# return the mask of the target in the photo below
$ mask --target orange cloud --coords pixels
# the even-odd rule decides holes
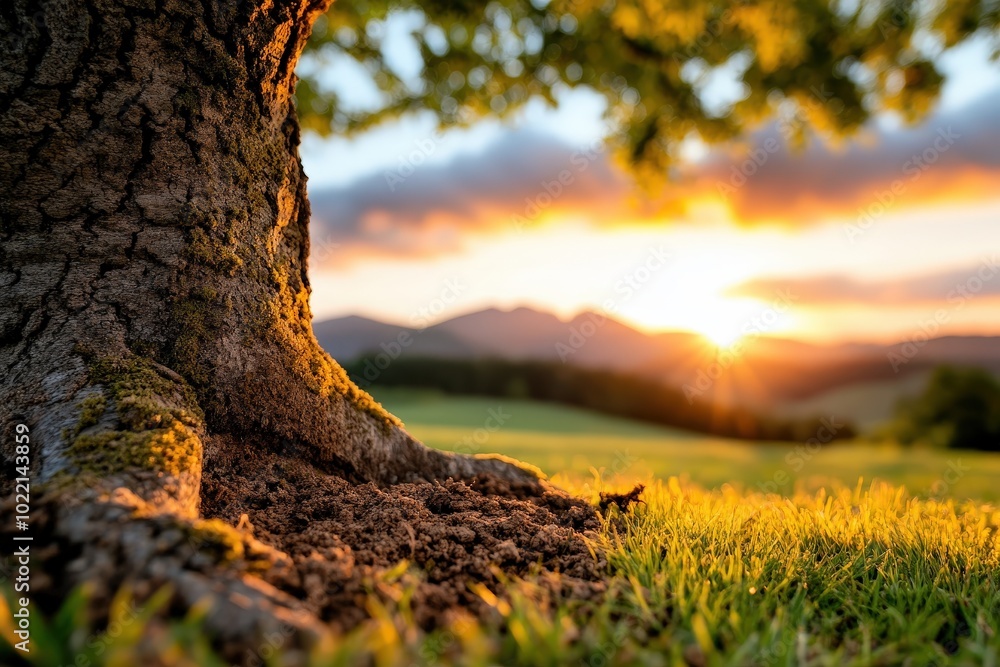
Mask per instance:
[[[481,154],[462,156],[445,165],[423,167],[406,174],[393,170],[363,178],[343,188],[323,190],[312,195],[312,237],[315,253],[321,263],[328,254],[342,256],[358,253],[419,255],[458,250],[467,234],[517,232],[540,223],[552,215],[584,215],[608,220],[623,209],[629,185],[626,178],[609,165],[602,147],[575,149],[548,137],[528,132],[513,132]]]
[[[335,258],[340,265],[354,258],[376,254],[418,256],[459,251],[469,236],[517,232],[551,218],[578,216],[602,227],[642,221],[660,224],[664,216],[651,208],[638,208],[630,180],[613,166],[602,148],[576,149],[551,138],[525,131],[512,132],[480,154],[461,156],[445,164],[424,166],[405,173],[395,170],[368,176],[349,185],[312,193],[313,263],[321,266]],[[817,141],[801,152],[790,151],[776,127],[756,133],[742,149],[719,149],[687,168],[679,181],[664,190],[665,199],[680,203],[676,220],[697,219],[696,203],[723,202],[738,223],[805,226],[833,217],[878,217],[887,209],[914,207],[938,200],[975,201],[1000,196],[1000,101],[1000,89],[963,108],[933,116],[917,128],[889,130],[871,127],[865,140],[853,141],[837,151]]]
[[[749,224],[767,222],[801,225],[836,216],[862,217],[880,214],[889,208],[915,206],[937,200],[973,200],[1000,196],[1000,117],[996,113],[1000,98],[1000,90],[958,110],[937,114],[918,127],[889,130],[869,128],[864,135],[837,149],[814,141],[802,152],[789,151],[777,128],[772,127],[754,136],[751,143],[739,151],[716,152],[689,173],[691,190],[705,194],[713,192],[728,203],[736,220]]]
[[[960,304],[974,297],[1000,298],[1000,258],[995,254],[975,265],[959,270],[933,273],[901,279],[878,281],[860,281],[845,275],[829,275],[805,278],[781,279],[755,279],[736,286],[726,293],[731,296],[769,298],[778,290],[786,290],[793,296],[797,306],[806,308],[832,306],[855,305],[906,307],[915,305],[945,303]]]

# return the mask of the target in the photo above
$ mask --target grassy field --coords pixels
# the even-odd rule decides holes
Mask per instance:
[[[901,398],[918,395],[925,389],[932,375],[931,369],[888,380],[861,382],[843,387],[838,387],[807,399],[803,399],[779,408],[775,413],[779,416],[789,418],[803,417],[831,410],[840,415],[845,415],[863,432],[877,427],[892,418],[897,404]]]
[[[605,416],[578,409],[535,402],[449,396],[423,391],[382,389],[374,394],[390,411],[399,416],[414,435],[436,448],[479,453],[501,453],[537,466],[545,472],[575,484],[595,479],[592,469],[602,471],[601,482],[613,484],[678,477],[712,490],[727,485],[737,490],[774,492],[789,495],[795,491],[814,492],[822,488],[832,492],[838,486],[854,488],[861,479],[864,485],[880,481],[904,486],[915,496],[1000,501],[1000,456],[985,453],[912,449],[863,443],[835,442],[830,444],[754,443],[710,437]],[[504,418],[497,429],[497,419],[492,414]]]
[[[496,609],[496,622],[486,624],[465,620],[429,634],[418,630],[407,610],[408,593],[397,572],[384,576],[379,586],[395,588],[398,604],[390,608],[372,604],[373,619],[346,637],[329,637],[298,663],[316,667],[371,664],[385,667],[529,665],[648,665],[733,666],[934,665],[993,666],[1000,655],[1000,512],[990,507],[913,499],[887,486],[785,497],[727,490],[706,491],[671,480],[652,484],[643,503],[622,517],[614,511],[593,543],[610,559],[609,595],[590,606],[551,598],[529,580],[512,583],[506,599],[484,588],[477,592]],[[73,604],[42,631],[40,619],[33,621],[37,642],[28,664],[43,666],[153,664],[139,657],[141,645],[161,656],[158,665],[218,665],[199,633],[197,615],[166,629],[148,623],[149,602],[112,636],[110,630],[91,632],[74,622]],[[279,665],[292,656],[263,642],[262,657],[251,664]],[[0,605],[0,633],[10,643],[14,618]],[[15,664],[9,647],[0,664]]]
[[[759,492],[758,484],[791,467],[785,460],[789,445],[762,445],[714,440],[542,405],[382,391],[379,396],[419,436],[439,447],[465,449],[483,428],[481,451],[499,451],[539,465],[572,491],[595,500],[600,490],[623,490],[636,481],[649,481],[643,502],[623,514],[613,509],[591,542],[609,559],[608,594],[600,602],[582,603],[553,598],[529,579],[510,583],[506,597],[484,588],[476,590],[497,612],[490,624],[464,619],[429,634],[416,627],[408,610],[407,576],[420,577],[419,568],[405,564],[380,579],[379,587],[396,590],[394,606],[371,605],[372,620],[347,636],[328,637],[295,665],[374,665],[381,667],[531,665],[813,666],[924,665],[995,666],[1000,662],[1000,509],[965,497],[992,498],[1000,464],[990,457],[845,446],[822,448],[782,494]],[[73,621],[74,601],[46,627],[48,638],[28,659],[34,665],[143,665],[137,647],[144,643],[167,665],[217,665],[198,630],[198,616],[157,629],[143,615],[111,638],[107,631],[90,632]],[[254,664],[287,665],[292,654],[264,644]],[[949,459],[973,468],[933,493],[920,493],[944,478]],[[9,643],[14,619],[0,607],[0,633]],[[611,473],[616,451],[629,454],[630,465]],[[917,484],[918,496],[874,478]],[[505,423],[492,432],[486,428],[490,410]],[[607,468],[598,480],[589,468]],[[0,664],[13,664],[9,648]]]

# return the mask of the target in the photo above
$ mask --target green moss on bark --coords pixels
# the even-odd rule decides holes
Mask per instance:
[[[84,429],[97,424],[107,408],[107,401],[103,393],[88,396],[78,405],[81,411],[79,421],[76,430],[77,434]]]
[[[82,472],[106,475],[134,469],[147,470],[173,475],[197,470],[201,463],[201,441],[198,434],[203,418],[192,389],[180,379],[167,377],[151,362],[140,358],[122,359],[103,358],[93,362],[89,370],[91,381],[103,389],[103,393],[87,397],[80,405],[81,411],[79,423],[66,452]],[[86,429],[97,424],[110,403],[115,410],[118,424],[115,430],[86,433]]]
[[[318,344],[311,331],[311,315],[308,308],[308,292],[303,288],[293,292],[286,267],[275,267],[272,271],[272,277],[282,288],[274,302],[263,304],[258,316],[259,324],[255,329],[254,340],[268,339],[277,341],[291,356],[293,369],[311,391],[323,397],[342,396],[356,409],[374,418],[386,432],[403,425],[399,419],[387,411],[371,396],[351,381],[346,371],[329,356]]]
[[[273,552],[269,552],[257,541],[220,519],[199,519],[181,526],[190,542],[197,545],[199,552],[211,554],[221,563],[242,565],[242,569],[254,573],[263,573],[274,565]]]
[[[158,402],[169,401],[180,407],[167,409],[172,415],[185,422],[191,419],[200,422],[203,418],[194,390],[179,378],[167,376],[171,374],[148,359],[134,357],[127,359],[99,358],[90,365],[89,374],[92,381],[103,386],[108,390],[110,398],[116,403],[122,422],[134,428],[142,428],[143,420],[164,410],[153,405]]]
[[[177,326],[177,330],[171,349],[171,364],[196,387],[204,387],[210,380],[206,365],[199,360],[200,351],[206,343],[217,337],[227,317],[231,315],[233,309],[230,300],[221,297],[214,288],[204,286],[192,290],[186,299],[178,301],[173,308],[173,318]]]
[[[212,238],[202,227],[196,227],[191,230],[191,240],[187,249],[189,258],[200,264],[207,266],[227,276],[234,276],[243,265],[243,261],[233,247],[221,240]]]
[[[129,470],[147,470],[175,476],[198,469],[201,464],[201,442],[192,428],[178,421],[172,421],[168,427],[135,432],[131,431],[105,431],[100,433],[77,436],[70,445],[69,454],[82,471],[103,476]]]

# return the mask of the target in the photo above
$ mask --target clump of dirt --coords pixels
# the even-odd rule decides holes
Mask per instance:
[[[613,506],[617,507],[621,512],[626,512],[631,505],[645,502],[640,497],[646,487],[642,484],[637,484],[633,489],[625,493],[616,493],[604,492],[600,493],[599,508],[604,514]]]
[[[427,630],[446,622],[457,612],[488,618],[490,610],[469,585],[482,582],[495,592],[503,586],[498,576],[541,574],[538,580],[562,597],[591,600],[605,592],[606,561],[589,547],[584,535],[599,528],[599,520],[593,507],[547,485],[513,484],[494,478],[479,478],[470,482],[412,483],[381,487],[371,484],[359,485],[320,471],[302,460],[262,452],[250,455],[244,446],[239,456],[227,457],[218,450],[206,460],[202,488],[202,515],[220,518],[233,525],[251,526],[255,538],[290,556],[291,566],[274,568],[263,575],[266,582],[298,599],[323,622],[345,631],[367,618],[366,602],[371,592],[370,581],[405,560],[422,571],[411,602],[415,620]]]

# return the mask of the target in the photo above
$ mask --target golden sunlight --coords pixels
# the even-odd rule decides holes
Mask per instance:
[[[739,329],[731,326],[727,323],[719,323],[718,327],[712,327],[704,329],[699,332],[704,338],[718,349],[721,350],[727,349],[739,341],[744,335]]]
[[[741,243],[716,243],[713,235],[687,240],[684,252],[676,254],[671,265],[658,275],[648,290],[643,290],[621,309],[621,316],[646,330],[680,330],[700,334],[718,348],[726,348],[748,335],[768,335],[787,331],[793,323],[790,304],[778,303],[777,294],[773,303],[756,298],[726,294],[732,287],[761,274],[761,259],[748,242],[750,235],[741,234]]]
[[[722,297],[715,295],[706,295],[690,306],[683,316],[681,328],[699,334],[720,350],[728,348],[745,336],[772,333],[779,328],[785,328],[787,324],[784,317],[772,316],[768,318],[771,324],[765,324],[764,319],[770,306],[754,299],[739,299]]]

